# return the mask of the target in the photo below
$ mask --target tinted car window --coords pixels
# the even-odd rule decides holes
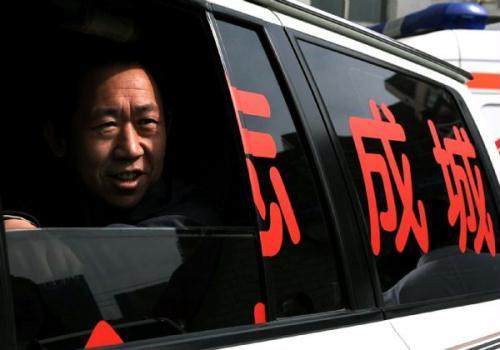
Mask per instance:
[[[497,210],[493,204],[490,190],[475,144],[452,95],[442,87],[390,69],[384,68],[309,42],[298,41],[333,126],[357,193],[357,198],[362,207],[372,254],[376,262],[385,303],[397,304],[479,293],[499,291],[500,261],[496,253],[499,246],[499,223]]]
[[[292,113],[261,39],[256,31],[218,20],[219,28],[235,105],[238,110],[240,129],[247,157],[247,163],[259,225],[261,245],[266,270],[269,275],[270,286],[274,299],[270,309],[275,311],[277,317],[290,316],[338,309],[344,306],[337,269],[321,205],[311,171],[311,165],[306,157],[303,144],[293,120]]]
[[[104,321],[111,325],[121,342],[186,333],[200,330],[254,323],[254,305],[261,300],[255,248],[255,235],[252,231],[215,229],[183,230],[171,228],[112,228],[90,229],[67,228],[17,232],[7,235],[19,348],[41,345],[45,348],[83,348],[92,344],[92,336],[99,337],[98,324]],[[99,336],[106,339],[109,333]]]

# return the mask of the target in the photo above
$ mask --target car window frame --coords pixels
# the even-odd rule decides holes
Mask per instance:
[[[324,170],[321,160],[327,160],[331,163],[330,168],[339,168],[333,160],[335,156],[330,145],[321,145],[319,148],[315,141],[326,138],[325,130],[312,95],[290,44],[284,28],[280,26],[214,4],[209,15],[213,17],[212,21],[224,20],[236,25],[255,30],[259,37],[268,57],[289,108],[296,128],[301,137],[306,155],[315,183],[322,206],[328,228],[336,226],[336,221],[332,218],[339,215],[336,211],[332,210],[329,201],[330,193],[325,191],[324,182],[332,180]],[[290,325],[300,326],[303,319],[319,322],[315,330],[323,330],[322,319],[329,320],[336,325],[335,318],[339,317],[348,319],[350,314],[354,318],[361,317],[365,322],[356,321],[357,324],[383,320],[382,312],[376,307],[371,286],[367,289],[359,288],[361,279],[366,284],[372,282],[366,266],[358,263],[352,270],[353,257],[345,253],[348,262],[341,260],[337,267],[339,269],[350,265],[350,270],[346,268],[339,274],[352,273],[358,277],[358,281],[352,281],[352,288],[360,290],[367,293],[351,294],[351,308],[322,313],[305,315],[276,320],[272,322],[277,327],[281,325],[286,328]],[[309,96],[301,99],[296,90],[298,86]],[[305,113],[304,105],[313,108],[312,117]],[[335,256],[336,251],[331,251],[336,261],[340,261],[340,254]],[[311,131],[311,123],[315,126],[314,131],[322,135],[314,135]],[[338,244],[338,238],[330,237],[333,244]],[[353,215],[352,210],[341,214]],[[353,240],[352,246],[360,241]],[[346,190],[341,186],[343,193],[347,194]],[[220,47],[223,44],[218,39]],[[352,236],[357,236],[355,231]],[[339,282],[345,283],[345,279]],[[285,335],[291,335],[287,331]],[[334,232],[338,232],[337,228]]]
[[[275,58],[286,83],[286,88],[294,105],[291,113],[304,142],[308,149],[308,160],[316,179],[316,186],[318,190],[318,196],[322,197],[323,207],[333,244],[332,253],[338,262],[338,268],[343,275],[343,279],[346,309],[356,310],[376,307],[375,300],[372,292],[373,284],[370,271],[372,267],[360,252],[354,248],[364,244],[361,236],[361,232],[355,224],[355,218],[353,210],[344,204],[349,198],[349,192],[343,177],[340,160],[332,149],[330,133],[326,128],[317,104],[293,48],[290,43],[285,29],[274,25],[268,25],[269,40],[273,44]],[[340,233],[349,231],[349,235]]]
[[[298,114],[299,107],[295,98],[292,94],[293,87],[289,79],[285,74],[284,69],[273,40],[273,35],[285,35],[281,27],[264,21],[260,19],[251,17],[225,8],[215,8],[212,14],[214,23],[220,20],[253,32],[257,35],[263,47],[266,57],[273,72],[278,85],[282,89],[280,94],[289,110],[291,119],[295,129],[300,136],[301,143],[314,186],[317,191],[317,199],[321,206],[325,228],[337,232],[332,227],[331,212],[325,208],[325,204],[322,187],[319,183],[318,174],[315,163],[312,159],[311,153],[313,152],[309,144],[310,137],[306,140],[304,136],[305,129],[303,124],[298,118]],[[265,258],[261,256],[261,260],[264,266],[264,274],[266,282],[266,289],[268,293],[268,299],[276,300],[275,293],[273,286],[273,273],[266,263]],[[332,249],[329,255],[335,262],[335,268],[342,279],[344,278],[344,271],[340,269],[346,265],[340,262],[333,246],[337,243],[333,241],[330,231],[327,235],[332,244]],[[281,320],[276,314],[273,302],[267,305],[268,318],[275,322]],[[216,28],[219,43],[223,47],[223,41],[220,37],[220,33]],[[329,313],[344,312],[346,308],[334,310],[327,312]],[[344,288],[341,289],[343,298],[345,294]],[[221,56],[221,60],[226,59]],[[256,209],[252,201],[252,206]],[[213,27],[217,28],[217,24]]]
[[[442,89],[451,95],[460,113],[468,132],[473,140],[478,156],[478,161],[484,169],[485,180],[491,194],[493,207],[500,216],[500,187],[497,181],[493,167],[485,146],[471,113],[459,92],[444,83],[430,79],[413,71],[384,60],[380,60],[362,52],[345,47],[334,42],[322,39],[290,28],[285,28],[297,55],[323,116],[325,127],[331,130],[332,143],[343,167],[347,184],[350,189],[350,200],[358,214],[357,216],[358,224],[362,227],[365,246],[369,245],[369,226],[365,218],[355,184],[349,175],[350,171],[347,164],[347,159],[337,137],[325,103],[318,87],[308,66],[307,61],[299,45],[300,40],[310,44],[348,56],[353,59],[363,61],[369,64],[390,70],[424,82]],[[500,293],[483,292],[477,295],[465,295],[400,305],[384,305],[377,268],[374,272],[375,284],[375,292],[378,304],[387,319],[412,315],[425,312],[433,311],[498,299],[500,298]],[[374,258],[369,249],[365,249],[365,253],[370,261],[375,266]]]
[[[291,40],[287,28],[269,25],[273,28],[269,32],[276,48],[275,53],[283,74],[288,82],[288,88],[296,106],[295,115],[296,122],[304,131],[304,139],[311,151],[309,160],[318,179],[316,184],[321,195],[325,197],[325,205],[323,209],[327,211],[329,223],[332,228],[331,235],[335,244],[333,252],[342,263],[338,266],[343,269],[345,283],[348,290],[346,304],[353,310],[376,307],[376,301],[374,297],[372,272],[376,267],[365,259],[365,254],[359,250],[359,245],[365,250],[370,249],[362,236],[363,232],[357,224],[355,209],[345,205],[346,201],[350,200],[350,190],[346,181],[342,159],[335,150],[332,135],[332,131],[325,122],[321,107],[314,94],[297,54],[296,48],[290,45]]]

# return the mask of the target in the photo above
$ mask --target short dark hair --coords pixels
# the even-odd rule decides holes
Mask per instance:
[[[73,59],[57,62],[52,68],[47,78],[51,87],[47,92],[54,95],[48,100],[55,101],[54,105],[47,114],[44,115],[44,120],[52,123],[58,136],[64,138],[68,137],[72,119],[75,115],[79,106],[79,101],[85,81],[92,73],[111,66],[120,66],[124,67],[137,66],[144,68],[154,79],[154,69],[150,68],[150,64],[132,49],[123,47],[108,48],[102,55],[94,52],[87,53],[81,57],[73,57]],[[164,110],[165,118],[169,118],[170,113]]]

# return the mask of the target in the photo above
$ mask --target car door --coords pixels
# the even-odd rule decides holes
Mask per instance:
[[[394,328],[410,348],[438,348],[458,346],[480,339],[494,340],[498,335],[498,306],[500,267],[497,253],[499,241],[498,190],[494,172],[481,139],[463,99],[470,100],[466,87],[449,78],[343,36],[308,26],[308,35],[298,31],[306,31],[297,20],[280,15],[284,25],[295,29],[288,32],[324,114],[327,125],[332,122],[334,145],[349,172],[345,175],[354,186],[350,188],[354,210],[359,210],[360,225],[365,227],[364,237],[369,241],[368,258],[375,263],[377,301]],[[443,323],[451,324],[451,328],[439,327]],[[464,155],[466,147],[471,151]]]

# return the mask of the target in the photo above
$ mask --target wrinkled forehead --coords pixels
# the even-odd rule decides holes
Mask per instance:
[[[142,98],[151,103],[155,103],[161,111],[161,100],[157,86],[151,75],[141,66],[137,64],[131,64],[127,65],[119,64],[113,64],[91,70],[83,79],[81,86],[79,102],[83,108],[93,108],[95,104],[110,102],[117,97]]]

